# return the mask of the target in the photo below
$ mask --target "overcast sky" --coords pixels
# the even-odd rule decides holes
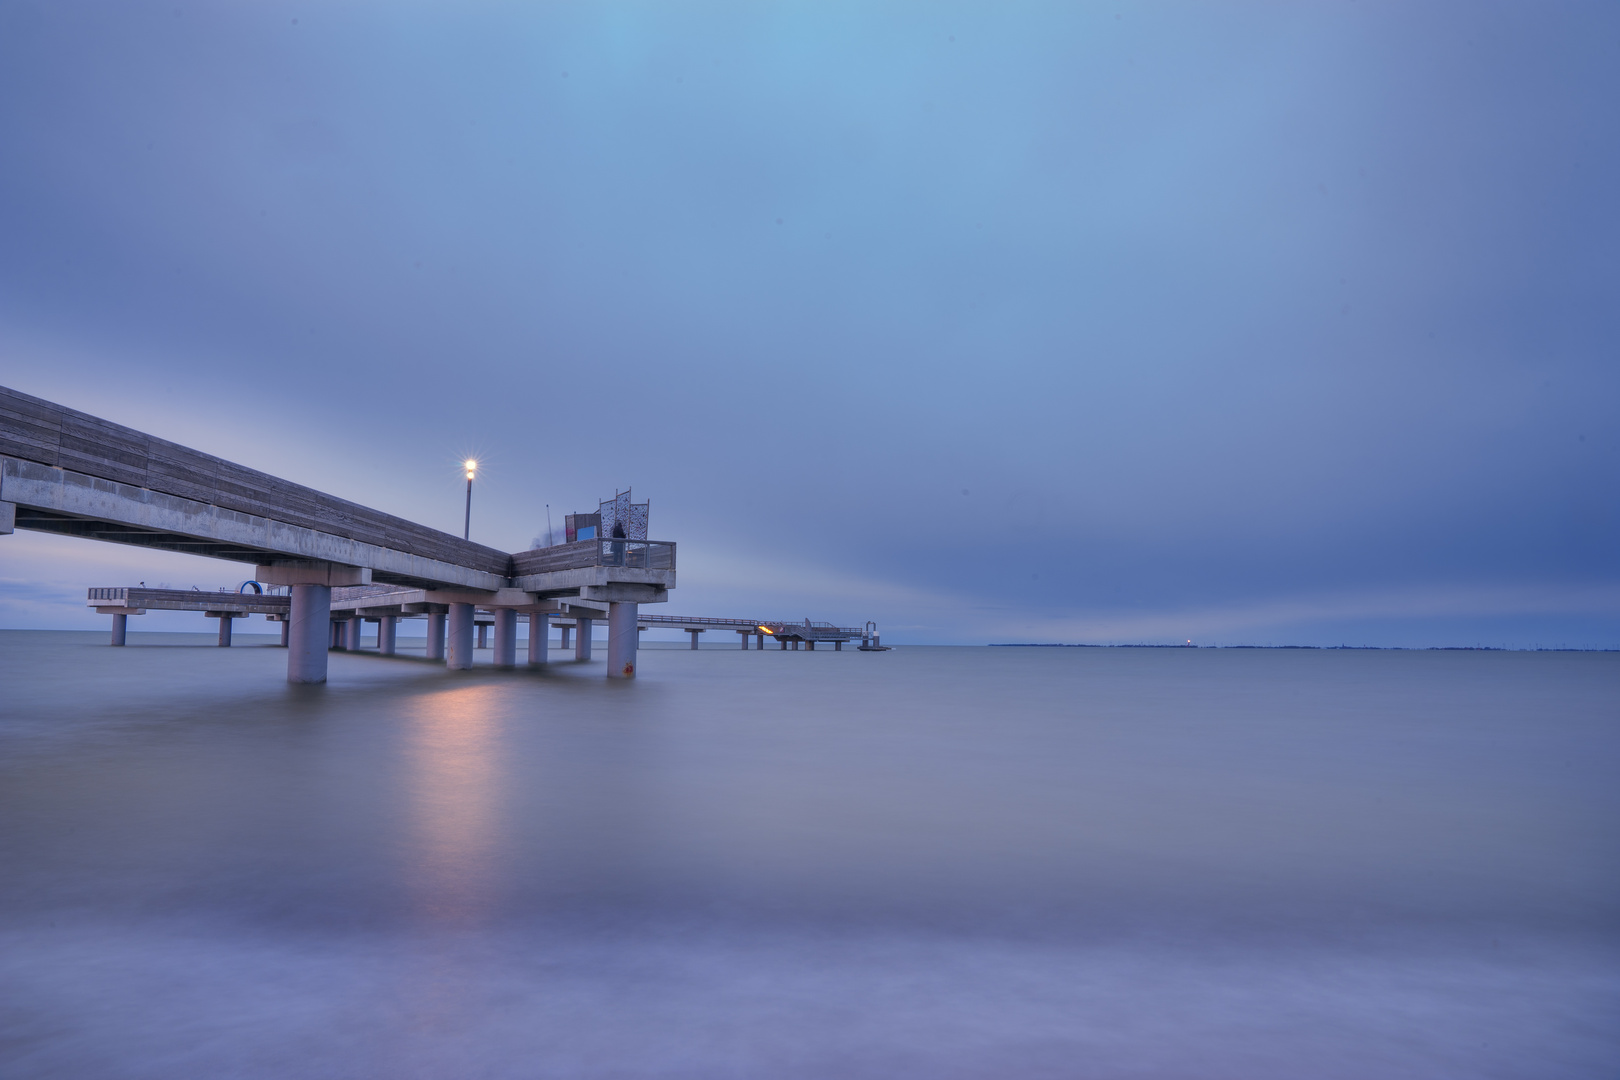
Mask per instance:
[[[912,4],[0,2],[0,383],[453,532],[461,527],[461,456],[487,459],[474,504],[473,538],[516,551],[556,520],[629,486],[651,505],[652,534],[680,542],[680,582],[669,613],[878,622],[898,642],[1030,641],[1620,646],[1620,5],[1606,4]],[[0,626],[101,626],[81,605],[89,584],[235,584],[240,566],[19,532],[0,540]]]

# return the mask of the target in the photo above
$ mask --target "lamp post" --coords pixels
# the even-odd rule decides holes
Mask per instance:
[[[467,483],[466,498],[466,509],[464,525],[464,539],[470,539],[470,511],[473,482],[478,462],[474,459],[467,459],[464,463]]]

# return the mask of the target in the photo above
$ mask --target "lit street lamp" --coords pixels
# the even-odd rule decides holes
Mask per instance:
[[[475,459],[467,459],[464,463],[467,483],[466,500],[466,512],[464,524],[464,539],[470,539],[470,511],[473,482],[478,463]]]

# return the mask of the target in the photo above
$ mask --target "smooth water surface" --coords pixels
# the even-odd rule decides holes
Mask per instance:
[[[1576,1078],[1620,1076],[1620,655],[1337,651],[905,648],[886,653],[644,649],[638,682],[608,684],[601,663],[454,674],[421,660],[335,654],[325,688],[288,688],[279,648],[101,644],[106,635],[0,631],[0,1076],[19,1077],[887,1077]]]

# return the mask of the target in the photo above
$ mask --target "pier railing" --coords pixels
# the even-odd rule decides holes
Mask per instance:
[[[669,570],[676,569],[676,543],[668,542],[610,539],[589,539],[513,554],[512,559],[516,577],[596,566],[607,566]]]

